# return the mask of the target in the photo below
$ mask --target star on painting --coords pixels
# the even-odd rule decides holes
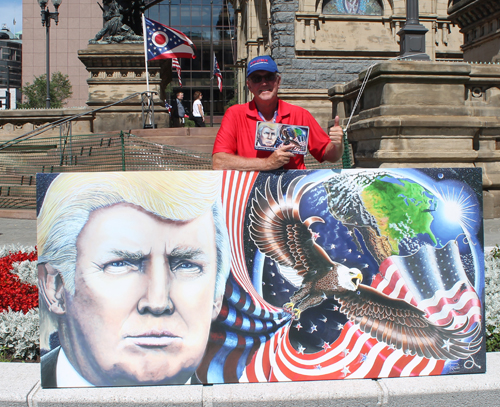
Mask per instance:
[[[346,348],[346,350],[345,348],[342,352],[344,355],[345,358],[350,352],[350,350]]]
[[[365,362],[368,358],[368,354],[361,354],[361,356],[360,354],[361,358],[360,362],[362,363]]]
[[[396,350],[396,348],[394,344],[390,344],[387,348],[389,350]]]
[[[297,351],[298,353],[303,355],[305,350],[306,350],[305,346],[304,348],[300,343]]]
[[[313,366],[316,368],[314,369],[321,370],[321,368],[322,368],[320,364]]]
[[[312,325],[310,329],[310,333],[316,332],[317,330],[317,325],[313,324]]]
[[[301,328],[303,328],[301,324],[300,323],[299,321],[295,326],[295,327],[299,332]]]
[[[336,248],[336,245],[335,244],[331,244],[330,248],[332,249],[332,250]]]
[[[312,232],[312,236],[314,240],[317,240],[320,236],[320,234],[316,232]]]
[[[451,344],[450,339],[445,339],[442,348],[448,350],[449,352]]]
[[[324,323],[326,323],[328,320],[323,314],[321,319],[320,317],[320,321]]]
[[[329,343],[328,342],[324,342],[323,346],[322,347],[325,352],[329,349],[331,349],[331,347]]]
[[[341,371],[344,375],[345,378],[347,375],[347,374],[351,373],[348,366],[344,366],[344,367]]]

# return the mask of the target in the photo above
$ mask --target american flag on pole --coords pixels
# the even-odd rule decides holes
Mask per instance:
[[[175,68],[177,72],[179,84],[181,88],[182,87],[181,74],[181,67],[177,58],[172,58],[172,68]]]
[[[186,35],[179,31],[161,24],[153,20],[145,18],[146,32],[147,60],[153,60],[173,58],[195,58],[194,51],[195,47],[193,43]]]
[[[213,75],[218,78],[217,79],[219,91],[222,92],[222,76],[216,57],[214,52],[214,59],[213,70],[214,68]]]

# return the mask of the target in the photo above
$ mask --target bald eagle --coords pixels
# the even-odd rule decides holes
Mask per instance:
[[[312,224],[325,221],[320,217],[314,215],[302,221],[299,212],[300,199],[313,183],[307,183],[296,189],[303,176],[294,179],[289,185],[285,194],[282,193],[281,178],[277,182],[277,202],[272,195],[268,178],[265,187],[264,194],[258,189],[251,204],[249,233],[251,238],[262,253],[275,261],[281,266],[293,268],[303,279],[300,287],[290,298],[290,302],[284,304],[284,308],[292,314],[294,319],[299,319],[302,312],[321,303],[328,298],[334,298],[341,304],[340,311],[344,314],[363,331],[380,342],[384,342],[408,354],[429,358],[457,360],[478,352],[481,345],[481,324],[477,324],[468,332],[462,332],[469,322],[467,321],[461,326],[453,328],[454,323],[453,319],[446,325],[436,325],[427,319],[424,312],[403,300],[391,298],[371,287],[362,284],[363,276],[359,269],[347,267],[331,260],[325,250],[315,242],[315,235],[310,228]]]

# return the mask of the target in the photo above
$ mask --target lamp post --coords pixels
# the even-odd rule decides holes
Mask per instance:
[[[47,4],[47,0],[38,0],[41,10],[41,14],[42,26],[46,26],[46,92],[46,108],[50,108],[51,101],[50,100],[50,34],[50,20],[53,19],[57,26],[58,22],[58,15],[59,17],[58,9],[62,1],[63,0],[51,0],[55,8],[55,12],[50,12]]]
[[[430,58],[425,51],[425,34],[429,30],[419,23],[419,5],[418,0],[406,0],[406,21],[404,27],[397,33],[400,37],[400,57],[415,60],[430,60]]]

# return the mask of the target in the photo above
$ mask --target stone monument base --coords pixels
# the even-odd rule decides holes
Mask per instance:
[[[500,119],[498,114],[500,110],[500,70],[498,64],[484,65],[461,63],[406,61],[388,61],[376,65],[371,72],[364,92],[349,128],[349,140],[353,145],[357,167],[479,167],[483,168],[484,214],[486,218],[500,217]],[[328,89],[333,106],[333,117],[337,114],[344,119],[349,117],[367,71],[363,71],[357,80]]]
[[[89,44],[86,49],[78,51],[78,56],[90,74],[87,80],[89,88],[88,106],[94,109],[114,103],[137,92],[143,92],[147,91],[144,48],[142,44],[123,43],[119,44]],[[96,113],[93,123],[93,132],[97,133],[107,131],[125,130],[142,127],[142,112],[141,95]],[[155,127],[162,128],[169,127],[169,116],[163,101],[165,88],[171,78],[171,60],[166,60],[148,62],[149,78],[149,89],[158,93],[154,99],[154,111]]]

